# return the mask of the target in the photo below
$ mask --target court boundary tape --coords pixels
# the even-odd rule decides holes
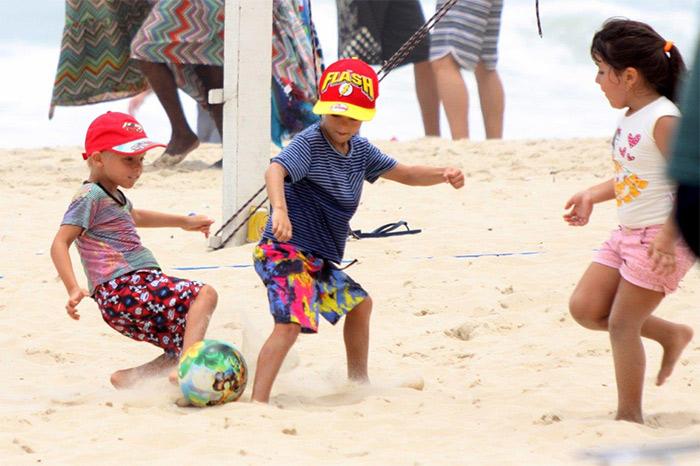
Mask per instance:
[[[448,256],[449,258],[464,259],[486,257],[524,256],[545,254],[548,251],[525,251],[523,252],[508,252],[490,253],[464,254]],[[183,271],[204,270],[208,270],[224,268],[248,268],[253,267],[253,264],[233,264],[231,265],[216,265],[194,266],[189,266],[169,267],[173,270]],[[417,260],[431,260],[441,258],[438,256],[419,256],[412,259]],[[350,260],[345,260],[340,263],[344,264],[353,262]]]

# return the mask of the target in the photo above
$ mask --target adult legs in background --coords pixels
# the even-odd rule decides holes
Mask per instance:
[[[449,54],[439,59],[431,62],[433,70],[435,74],[439,98],[445,110],[453,140],[466,139],[469,137],[468,126],[468,106],[469,102],[467,88],[461,73],[459,66],[452,55]]]
[[[208,97],[209,90],[214,89],[223,89],[223,67],[218,66],[196,65],[195,72],[203,84]],[[217,128],[223,141],[223,104],[208,104],[208,110]],[[210,168],[223,168],[223,158],[215,162]]]
[[[195,67],[195,72],[202,81],[207,92],[212,89],[223,89],[223,67],[219,66],[197,65]],[[222,122],[223,108],[223,104],[208,104],[209,111],[215,123],[220,135],[223,135],[223,126]]]
[[[505,105],[505,96],[502,84],[497,70],[492,70],[486,69],[483,62],[479,61],[475,69],[475,76],[477,83],[485,129],[485,134],[487,139],[501,139],[503,136],[503,125]]]
[[[171,125],[171,138],[166,148],[164,155],[171,159],[165,165],[174,164],[184,159],[186,155],[199,145],[199,140],[188,124],[179,98],[177,86],[173,74],[165,63],[143,61],[139,61],[142,72],[147,78],[167,115]]]
[[[372,65],[381,65],[392,58],[404,43],[426,22],[420,2],[416,0],[336,0],[338,11],[338,58],[357,57]],[[412,63],[417,97],[426,136],[439,136],[439,98],[434,74],[429,60],[430,38],[426,37],[421,41],[415,44],[413,49],[405,56],[400,66]]]
[[[439,106],[440,102],[435,75],[431,63],[428,61],[414,63],[414,75],[416,92],[421,112],[424,129],[426,136],[440,136],[439,115]]]

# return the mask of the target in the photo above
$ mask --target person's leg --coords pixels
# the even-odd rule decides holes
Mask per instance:
[[[132,386],[137,382],[145,378],[160,376],[164,376],[177,367],[178,359],[164,354],[162,354],[153,360],[142,365],[131,368],[116,371],[110,376],[110,381],[115,388],[120,389],[128,388]]]
[[[608,330],[608,319],[620,280],[620,275],[618,269],[594,262],[589,265],[581,278],[570,298],[569,305],[570,312],[575,321],[585,328],[593,330]]]
[[[356,306],[345,316],[344,331],[344,340],[346,349],[347,367],[348,379],[363,383],[369,383],[368,368],[369,336],[369,325],[372,308],[372,300],[368,295],[361,303]]]
[[[266,341],[260,351],[258,358],[254,383],[251,401],[255,402],[268,403],[270,396],[272,385],[287,354],[295,342],[300,332],[301,327],[293,323],[276,323],[271,334]]]
[[[615,371],[618,394],[618,404],[616,420],[623,420],[632,422],[643,423],[642,398],[646,360],[644,348],[642,342],[642,328],[663,298],[663,293],[642,288],[621,279],[608,321]]]
[[[446,114],[450,128],[451,134],[453,140],[463,139],[469,137],[468,128],[468,97],[467,88],[461,73],[461,69],[451,54],[449,54],[431,63],[434,71],[437,85],[438,93]]]
[[[219,66],[196,65],[195,72],[202,81],[207,92],[213,89],[223,89],[223,67]],[[223,104],[208,104],[209,111],[215,123],[220,135],[223,135]]]
[[[218,295],[214,288],[208,285],[204,285],[200,290],[195,299],[188,310],[183,338],[182,349],[183,353],[194,344],[204,339],[211,317],[216,307],[218,300]],[[177,384],[178,380],[177,368],[174,368],[169,375],[169,379],[172,383]]]
[[[414,63],[414,73],[416,93],[420,108],[426,137],[427,136],[440,136],[439,115],[440,102],[435,75],[429,61]]]
[[[641,336],[657,341],[663,348],[663,356],[660,368],[657,376],[656,385],[661,386],[671,374],[683,351],[693,338],[693,329],[689,326],[668,321],[655,316],[650,316],[645,322],[641,330]]]
[[[594,330],[609,330],[609,317],[618,287],[621,279],[618,270],[598,263],[592,263],[586,271],[571,296],[569,306],[572,317],[583,327]],[[661,386],[671,374],[682,352],[692,339],[694,331],[689,326],[675,323],[650,315],[644,322],[641,328],[641,336],[656,341],[663,347],[664,353],[656,384]]]
[[[377,31],[376,35],[381,38],[381,59],[374,64],[381,64],[391,59],[395,54],[426,22],[421,4],[418,0],[406,0],[398,2],[389,0],[358,2],[358,8],[365,11],[363,16],[359,18],[358,27],[367,27],[371,33]],[[430,54],[430,37],[426,36],[420,41],[413,44],[413,48],[407,53],[402,64],[413,64],[413,70],[416,94],[420,109],[424,130],[426,136],[440,136],[439,119],[440,104],[435,77],[429,60]]]
[[[495,69],[491,70],[487,69],[482,61],[479,61],[475,69],[475,76],[477,83],[486,136],[487,139],[501,139],[503,136],[503,126],[505,103],[505,97],[503,87],[498,73]]]
[[[166,148],[165,153],[181,160],[188,153],[195,149],[199,144],[198,138],[188,124],[179,98],[177,86],[173,74],[165,63],[150,62],[139,60],[141,70],[148,80],[153,90],[156,94],[171,124],[171,138]]]

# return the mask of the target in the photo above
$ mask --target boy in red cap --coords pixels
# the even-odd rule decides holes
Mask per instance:
[[[272,212],[261,241],[254,250],[254,267],[267,287],[270,310],[275,322],[273,330],[259,354],[251,401],[268,402],[273,382],[286,355],[300,333],[314,333],[318,332],[319,314],[334,325],[345,315],[344,334],[349,379],[362,383],[368,383],[369,320],[373,304],[367,292],[336,265],[342,260],[351,218],[358,208],[364,180],[374,183],[379,177],[414,186],[427,186],[445,182],[458,189],[464,185],[464,175],[460,169],[404,165],[384,154],[367,140],[358,135],[362,122],[374,118],[376,100],[379,94],[377,75],[370,66],[358,59],[344,59],[331,64],[321,76],[319,100],[314,107],[314,112],[323,116],[321,121],[298,134],[284,150],[272,160],[265,176]]]
[[[164,145],[149,140],[141,125],[130,115],[109,111],[93,121],[87,132],[83,156],[90,169],[90,175],[73,198],[52,244],[51,257],[69,296],[66,308],[68,315],[77,321],[80,317],[77,307],[83,298],[90,296],[96,301],[106,323],[121,334],[138,341],[146,341],[164,349],[164,354],[143,365],[114,372],[109,380],[117,388],[126,388],[144,377],[168,373],[171,381],[177,382],[176,368],[180,351],[203,339],[217,301],[217,294],[211,286],[195,281],[185,280],[165,275],[151,252],[142,245],[136,227],[179,227],[187,231],[199,231],[208,236],[213,221],[202,215],[190,216],[173,215],[136,209],[119,188],[132,188],[143,172],[143,160],[147,151]],[[89,291],[78,285],[68,249],[74,241],[77,247],[88,281]]]

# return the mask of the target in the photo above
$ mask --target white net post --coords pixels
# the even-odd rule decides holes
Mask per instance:
[[[223,223],[264,184],[264,173],[269,163],[270,148],[271,56],[272,41],[272,0],[225,0],[224,90],[210,91],[209,102],[223,101],[223,213]],[[220,234],[225,238],[250,213],[245,211]],[[247,230],[244,226],[227,244],[238,245],[245,243]]]

